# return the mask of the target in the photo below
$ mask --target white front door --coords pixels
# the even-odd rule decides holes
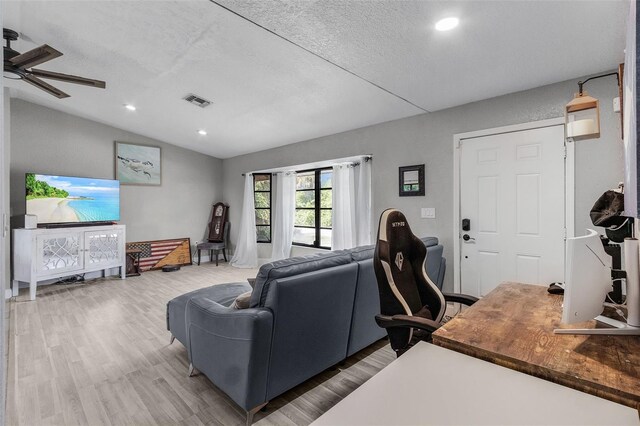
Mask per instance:
[[[549,127],[484,136],[462,140],[460,144],[460,220],[468,219],[468,230],[463,229],[465,223],[460,223],[461,285],[462,293],[478,296],[484,296],[502,282],[507,281],[545,285],[557,281],[562,282],[564,275],[565,203],[565,171],[564,126],[559,125]]]

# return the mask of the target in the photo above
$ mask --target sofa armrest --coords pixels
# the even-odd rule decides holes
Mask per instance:
[[[188,301],[186,313],[189,355],[192,365],[206,376],[238,404],[245,409],[249,410],[266,401],[266,393],[268,366],[271,346],[273,319],[272,311],[264,308],[251,308],[239,310],[225,307],[206,297],[194,297]]]
[[[470,306],[479,300],[478,298],[469,295],[456,293],[443,293],[444,299],[448,302],[461,303]]]

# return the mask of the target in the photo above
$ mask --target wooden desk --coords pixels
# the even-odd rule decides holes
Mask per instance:
[[[311,426],[396,425],[575,425],[639,425],[638,413],[634,409],[452,351],[423,342],[419,343],[378,373],[313,422]]]
[[[547,294],[546,287],[513,283],[503,283],[471,307],[465,310],[433,334],[433,343],[440,346],[557,383],[638,409],[640,405],[640,336],[577,336],[552,334],[555,328],[575,328],[576,325],[566,326],[560,324],[562,296]],[[593,320],[578,326],[587,328],[596,326]]]

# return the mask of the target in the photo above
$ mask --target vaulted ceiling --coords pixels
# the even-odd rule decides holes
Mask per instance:
[[[513,1],[278,0],[150,1],[5,1],[3,7],[3,26],[18,31],[22,38],[12,46],[22,52],[47,42],[65,55],[39,67],[52,71],[75,74],[107,81],[106,91],[52,81],[72,97],[59,100],[24,83],[4,79],[16,97],[217,157],[226,158],[514,92],[616,68],[622,60],[628,1]],[[434,23],[447,15],[460,17],[460,27],[448,32],[435,32]],[[181,99],[192,92],[213,102],[203,110]],[[122,107],[127,102],[138,107],[134,113]],[[208,131],[205,137],[196,133],[199,128]]]

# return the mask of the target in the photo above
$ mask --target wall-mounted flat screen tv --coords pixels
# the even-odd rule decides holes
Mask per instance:
[[[86,223],[97,222],[110,222],[120,220],[120,184],[118,180],[111,180],[26,173],[26,213],[37,216],[38,224]]]

